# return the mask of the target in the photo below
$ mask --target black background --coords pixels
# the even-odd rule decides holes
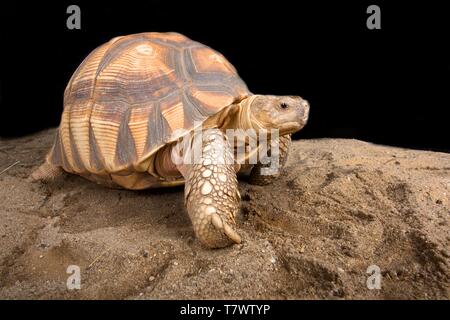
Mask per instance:
[[[148,31],[175,31],[208,45],[224,54],[234,65],[253,93],[299,95],[310,101],[311,113],[309,125],[295,137],[300,138],[335,137],[355,138],[385,144],[450,152],[449,134],[450,80],[450,58],[448,44],[450,37],[450,13],[441,1],[432,2],[390,1],[242,1],[147,1],[95,2],[63,1],[1,3],[0,131],[0,136],[20,136],[58,125],[63,106],[63,91],[72,73],[90,51],[115,36]],[[81,30],[67,30],[66,25],[66,8],[71,4],[78,4],[81,9]],[[368,30],[366,26],[367,8],[372,3],[381,7],[381,30]]]

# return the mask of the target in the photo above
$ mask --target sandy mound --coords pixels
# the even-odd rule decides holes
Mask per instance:
[[[244,243],[226,249],[206,250],[196,241],[183,205],[182,188],[136,192],[105,189],[75,176],[66,175],[51,185],[31,184],[26,182],[29,173],[41,162],[53,139],[53,129],[29,137],[11,140],[0,140],[0,171],[16,162],[20,162],[0,175],[0,298],[89,298],[148,299],[259,298],[263,299],[370,298],[379,299],[450,298],[450,154],[408,150],[375,145],[355,140],[326,139],[294,142],[286,173],[274,184],[266,187],[253,186],[241,181],[242,209],[238,221]],[[376,264],[382,270],[381,290],[368,290],[366,268]],[[81,290],[67,290],[68,265],[78,265],[81,269]]]

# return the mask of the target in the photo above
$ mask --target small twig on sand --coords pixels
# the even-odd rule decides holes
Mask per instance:
[[[394,158],[392,158],[388,160],[383,163],[384,164],[386,164],[395,160],[397,159]]]
[[[86,269],[90,269],[101,257],[111,249],[111,247],[109,247],[109,248],[100,253],[88,266]]]
[[[0,176],[2,174],[16,165],[20,163],[20,161],[16,161],[16,162],[12,164],[0,172]]]

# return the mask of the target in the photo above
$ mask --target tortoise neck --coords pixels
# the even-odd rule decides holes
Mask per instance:
[[[262,128],[262,126],[253,116],[251,110],[251,105],[253,101],[257,96],[258,95],[253,95],[247,98],[246,98],[239,103],[239,107],[240,111],[237,113],[238,117],[235,122],[236,128],[245,129],[243,130],[252,129],[258,130]]]

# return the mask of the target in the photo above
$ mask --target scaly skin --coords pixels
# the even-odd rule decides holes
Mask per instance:
[[[235,225],[235,217],[239,209],[240,199],[236,175],[233,163],[233,155],[229,144],[224,134],[219,129],[208,130],[203,132],[202,154],[199,160],[194,164],[186,166],[185,199],[189,216],[192,222],[195,233],[199,240],[206,246],[212,248],[218,248],[228,246],[233,243],[240,243],[241,239],[232,226]]]
[[[32,181],[41,181],[45,183],[51,182],[53,181],[60,176],[63,172],[62,168],[53,165],[45,161],[42,165],[37,168],[31,175],[29,180]]]
[[[254,166],[251,171],[249,179],[249,183],[256,185],[266,185],[271,183],[277,178],[278,178],[283,168],[286,163],[288,157],[289,149],[291,142],[291,134],[279,137],[279,168],[278,173],[271,175],[261,175],[261,168],[268,168],[272,165],[270,163],[266,164],[259,163]]]

